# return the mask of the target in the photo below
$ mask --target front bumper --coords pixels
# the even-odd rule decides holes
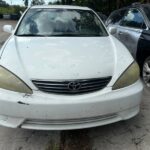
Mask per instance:
[[[30,96],[4,90],[0,89],[0,125],[15,128],[17,127],[29,129],[48,130],[64,130],[75,129],[86,128],[104,125],[131,118],[139,112],[139,108],[142,96],[143,86],[140,80],[135,83],[135,84],[125,88],[119,90],[113,91],[108,87],[101,91],[89,94],[74,96],[70,96],[54,95],[43,93],[39,91],[35,91],[33,95]]]

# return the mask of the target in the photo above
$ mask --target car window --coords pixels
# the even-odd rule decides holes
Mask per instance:
[[[21,36],[33,35],[36,36],[108,36],[107,32],[102,23],[93,11],[87,10],[82,10],[62,9],[30,9],[25,16],[22,21],[17,30],[16,35]]]
[[[146,5],[142,8],[144,8],[144,11],[149,21],[150,21],[150,5]]]
[[[146,25],[145,25],[143,16],[139,10],[135,9],[130,9],[124,17],[123,20],[122,20],[120,25],[122,26],[126,26],[129,27],[143,29],[141,28],[146,28]]]
[[[123,10],[118,10],[113,12],[109,17],[106,22],[106,26],[107,26],[111,24],[119,24],[120,20],[124,17],[124,15],[127,10],[128,9],[121,9]]]

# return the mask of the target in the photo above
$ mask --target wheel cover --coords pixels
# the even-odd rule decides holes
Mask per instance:
[[[149,60],[145,61],[145,62],[143,66],[143,79],[147,87],[150,87],[150,60]]]

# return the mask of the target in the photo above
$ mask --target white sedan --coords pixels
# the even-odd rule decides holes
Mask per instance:
[[[13,128],[21,127],[26,129],[49,130],[63,130],[87,128],[104,125],[131,118],[138,114],[143,88],[139,75],[139,67],[123,44],[109,34],[98,16],[93,10],[84,7],[68,6],[34,6],[26,10],[14,31],[11,25],[4,25],[4,31],[11,33],[10,37],[5,43],[1,49],[0,54],[0,125]],[[116,32],[112,27],[109,32]]]

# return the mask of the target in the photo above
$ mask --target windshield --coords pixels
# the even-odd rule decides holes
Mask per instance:
[[[81,10],[61,9],[30,9],[26,14],[19,26],[15,35],[20,36],[106,36],[108,35],[103,25],[99,19],[92,11],[85,10]]]

